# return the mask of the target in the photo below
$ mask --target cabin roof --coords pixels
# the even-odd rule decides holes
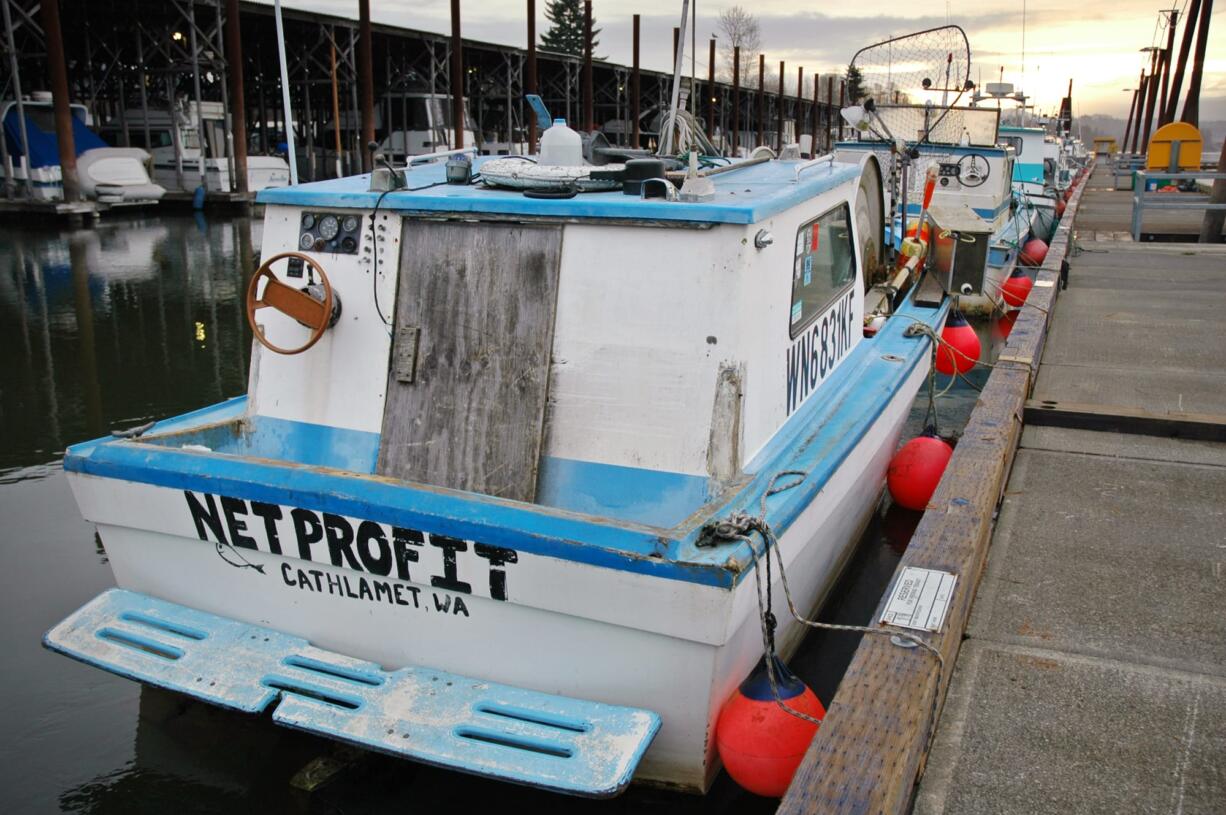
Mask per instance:
[[[441,162],[410,169],[407,174],[409,189],[387,193],[379,207],[386,210],[652,221],[748,224],[755,223],[858,178],[859,166],[831,162],[806,169],[796,181],[796,170],[804,161],[771,161],[712,176],[716,191],[713,201],[702,203],[668,202],[661,199],[642,200],[618,191],[581,194],[571,199],[533,199],[517,191],[443,184],[445,168]],[[345,178],[263,190],[256,196],[260,203],[312,207],[373,209],[381,193],[369,191],[370,175],[364,174]],[[473,162],[475,171],[487,161],[497,157],[480,157]]]
[[[949,154],[1005,155],[1005,148],[998,145],[966,145],[935,142],[924,142],[914,145],[921,154],[939,153]],[[888,151],[893,147],[890,142],[872,139],[837,141],[834,146],[838,150]]]

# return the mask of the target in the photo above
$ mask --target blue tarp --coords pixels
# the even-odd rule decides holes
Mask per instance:
[[[29,163],[33,168],[59,165],[58,141],[54,129],[48,131],[44,130],[26,112],[26,132],[30,150]],[[73,110],[72,122],[74,146],[77,155],[91,149],[108,146],[99,136],[89,129]],[[3,127],[8,151],[16,158],[24,154],[21,147],[20,119],[16,107],[12,106],[4,119]]]

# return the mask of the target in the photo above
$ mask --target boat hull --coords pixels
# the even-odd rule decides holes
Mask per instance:
[[[303,551],[299,526],[310,536],[312,520],[323,528],[361,530],[363,519],[325,515],[326,496],[301,493],[279,508],[280,521],[268,528],[269,504],[218,494],[216,520],[227,525],[233,541],[253,540],[253,548],[214,544],[190,502],[207,507],[206,495],[172,485],[159,485],[69,471],[69,479],[84,516],[96,523],[119,587],[307,638],[315,645],[392,668],[419,664],[524,688],[614,704],[646,707],[662,714],[664,724],[635,777],[701,793],[719,770],[712,730],[722,704],[761,656],[762,646],[752,573],[730,588],[527,553],[497,568],[474,551],[416,550],[405,580],[390,562],[377,569],[383,556],[370,535],[346,549],[344,532],[325,531]],[[826,595],[879,499],[886,469],[916,393],[927,375],[925,353],[824,486],[785,531],[779,543],[797,606],[808,612]],[[787,653],[800,641],[803,627],[790,620],[780,586],[776,586],[774,611],[781,622],[780,642]],[[354,569],[329,563],[327,552],[338,545],[368,568]],[[283,554],[270,552],[269,529]]]

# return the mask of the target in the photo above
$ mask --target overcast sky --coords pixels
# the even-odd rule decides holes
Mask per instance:
[[[1025,20],[1025,59],[1023,76],[1022,1],[1001,0],[954,0],[922,6],[871,0],[822,4],[822,10],[798,11],[796,0],[750,0],[741,4],[758,16],[762,32],[762,48],[770,65],[786,59],[789,92],[793,92],[797,66],[804,65],[806,76],[841,69],[860,47],[896,35],[944,24],[948,20],[966,29],[972,49],[972,80],[996,81],[1003,65],[1005,80],[1025,89],[1040,110],[1054,110],[1072,77],[1077,114],[1104,113],[1125,116],[1132,96],[1121,89],[1135,87],[1144,56],[1138,49],[1166,39],[1156,28],[1161,7],[1185,8],[1188,0],[1084,0],[1078,4],[1062,0],[1027,0]],[[594,0],[594,15],[601,30],[598,55],[624,64],[630,62],[632,14],[642,14],[642,60],[645,68],[670,69],[672,28],[678,23],[681,4],[637,0]],[[525,45],[525,0],[461,0],[464,37],[521,46]],[[1220,0],[1213,13],[1201,100],[1201,119],[1226,119],[1226,3]],[[449,33],[449,0],[371,0],[374,22]],[[734,3],[709,0],[698,3],[699,71],[702,76],[708,38],[717,31],[718,12]],[[283,6],[321,11],[356,19],[358,0],[283,0]],[[538,32],[546,30],[545,0],[537,0]],[[1183,31],[1180,26],[1176,39],[1176,54]]]

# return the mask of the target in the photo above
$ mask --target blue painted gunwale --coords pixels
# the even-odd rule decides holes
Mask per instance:
[[[747,575],[753,554],[745,542],[704,549],[696,546],[703,523],[741,509],[757,515],[761,498],[775,472],[801,469],[809,474],[794,487],[767,500],[768,522],[782,536],[874,424],[908,376],[929,354],[928,338],[903,336],[914,318],[938,328],[949,305],[936,309],[916,306],[910,298],[875,338],[863,340],[788,420],[747,466],[748,482],[714,500],[676,526],[667,529],[337,469],[171,448],[148,441],[102,438],[71,446],[63,462],[68,472],[292,506],[382,522],[592,565],[731,589]],[[232,424],[245,409],[245,396],[158,424],[157,433],[213,424],[217,415]],[[885,360],[886,354],[903,358],[901,362]]]
[[[388,193],[379,208],[397,212],[443,212],[451,214],[483,214],[567,218],[620,219],[690,223],[754,224],[857,179],[860,171],[857,165],[832,163],[805,170],[796,182],[795,171],[802,161],[771,161],[710,177],[716,188],[715,200],[705,203],[668,202],[661,199],[642,200],[618,191],[582,194],[568,200],[525,198],[520,192],[482,187],[443,184],[445,169],[440,163],[411,168],[407,174],[409,189]],[[370,174],[264,190],[256,194],[258,203],[308,207],[373,209],[381,194],[369,191]],[[473,162],[477,172],[484,163],[499,157],[480,157]]]

